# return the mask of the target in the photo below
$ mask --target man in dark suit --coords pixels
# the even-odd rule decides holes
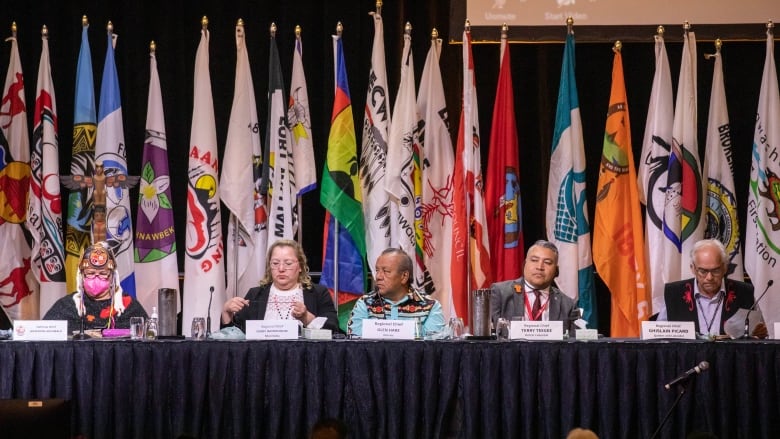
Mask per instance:
[[[552,285],[554,279],[558,274],[558,249],[554,244],[548,241],[541,240],[534,243],[528,250],[523,268],[523,276],[518,279],[494,283],[491,287],[491,315],[494,325],[499,318],[547,321],[563,321],[563,331],[571,330],[573,323],[579,316],[579,311],[574,300]]]
[[[658,321],[694,321],[696,333],[711,336],[724,335],[724,323],[741,308],[750,309],[754,303],[754,288],[751,284],[726,278],[729,259],[724,246],[720,241],[713,239],[705,239],[695,243],[691,252],[691,263],[690,267],[694,277],[666,284],[664,291],[665,309],[658,314]],[[765,325],[760,325],[756,329],[766,331]],[[759,335],[754,330],[754,335]]]

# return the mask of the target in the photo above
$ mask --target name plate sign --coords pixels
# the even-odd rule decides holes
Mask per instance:
[[[67,321],[63,320],[15,320],[13,328],[13,340],[26,341],[63,341],[67,340]]]
[[[299,325],[297,320],[246,320],[246,340],[294,340],[299,338]]]
[[[403,340],[415,340],[415,321],[410,319],[398,320],[374,319],[365,319],[363,322],[362,339]]]
[[[563,340],[563,321],[511,321],[510,332],[510,339],[514,340],[518,339],[531,340],[546,340],[548,341]]]
[[[694,322],[668,321],[642,321],[642,340],[665,339],[685,339],[696,340],[695,326]]]

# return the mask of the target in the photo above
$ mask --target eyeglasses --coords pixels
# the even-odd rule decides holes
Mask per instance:
[[[299,262],[296,260],[283,260],[285,261],[277,260],[271,260],[270,263],[271,268],[276,269],[283,267],[287,269],[294,267]]]
[[[718,267],[710,269],[703,268],[699,267],[694,267],[697,274],[702,277],[707,277],[707,275],[712,274],[715,278],[724,274],[724,271],[722,267]]]
[[[97,277],[104,280],[108,279],[111,275],[111,271],[100,271],[92,270],[86,269],[88,270],[84,270],[83,274],[85,278],[93,278]]]

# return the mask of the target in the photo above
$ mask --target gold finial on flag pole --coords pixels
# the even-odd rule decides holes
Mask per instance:
[[[612,50],[617,53],[622,51],[622,42],[619,40],[617,40],[614,44]]]
[[[704,58],[708,60],[710,59],[718,56],[721,50],[722,46],[722,40],[719,38],[715,40],[714,44],[716,49],[716,53],[713,54],[707,53],[704,54]]]
[[[236,26],[240,26],[242,27],[244,26],[244,22],[242,18],[239,18],[236,23]]]
[[[88,20],[87,15],[83,15],[81,19],[82,27],[88,27],[89,25],[89,24]]]
[[[106,28],[108,33],[113,33],[114,28],[112,22],[110,21],[108,21],[107,26]]]
[[[412,27],[411,23],[407,21],[404,27],[404,34],[407,35],[411,35]]]
[[[691,28],[691,25],[689,21],[687,20],[685,20],[683,24],[683,29],[686,36],[689,32]]]
[[[337,24],[336,28],[337,36],[341,37],[341,36],[343,32],[343,25],[341,21],[340,20]]]
[[[208,28],[209,21],[207,17],[207,16],[204,15],[201,20],[202,31],[203,30],[207,30]]]
[[[14,21],[13,21],[11,26],[12,38],[16,38],[17,34],[17,23]]]
[[[467,18],[465,21],[464,28],[465,31],[470,33],[470,26],[471,28],[470,22]]]
[[[150,54],[153,55],[156,53],[156,44],[154,40],[153,39],[150,43],[149,47],[150,51]]]
[[[768,21],[766,25],[767,29],[769,32],[773,32],[774,24],[772,20],[768,20]]]
[[[506,39],[508,35],[508,27],[507,23],[504,22],[501,27],[501,37],[502,39]]]
[[[437,40],[439,36],[438,30],[434,27],[431,32],[431,39],[433,40]]]
[[[383,4],[382,0],[377,0],[375,5],[376,7],[376,13],[380,15],[381,15],[381,12]]]
[[[302,29],[300,25],[296,25],[295,28],[295,33],[296,39],[299,39],[301,37]]]
[[[569,16],[566,20],[567,32],[568,34],[572,35],[574,34],[573,30],[573,26],[574,22],[573,17]]]
[[[665,28],[663,25],[659,25],[657,28],[657,34],[662,37],[664,37],[663,36],[665,32]]]
[[[47,39],[48,39],[48,29],[46,25],[44,24],[42,27],[41,34],[42,38]]]
[[[276,26],[275,22],[272,22],[270,26],[270,34],[271,38],[275,38],[277,30],[277,26]]]

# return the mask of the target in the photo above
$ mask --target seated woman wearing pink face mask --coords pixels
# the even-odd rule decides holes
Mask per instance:
[[[79,309],[83,293],[83,300],[85,312],[85,329],[129,328],[130,317],[139,316],[146,318],[147,314],[141,304],[128,295],[124,294],[119,284],[115,260],[107,243],[102,241],[87,247],[79,264],[79,269],[77,276],[78,291],[61,298],[50,308],[43,318],[47,320],[67,320],[69,334],[80,329],[80,319]]]

